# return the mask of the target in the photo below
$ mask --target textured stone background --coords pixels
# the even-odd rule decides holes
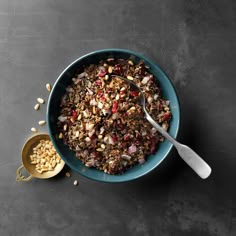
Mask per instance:
[[[131,1],[125,0],[77,0],[0,0],[0,236],[17,235],[31,236],[90,235],[143,235],[180,236],[184,235],[229,236],[236,235],[236,189],[235,185],[236,175],[236,157],[235,144],[236,138],[235,107],[236,73],[236,2],[232,0],[197,0],[164,0]],[[25,140],[30,134],[30,127],[35,126],[37,120],[44,118],[46,105],[40,112],[33,112],[36,96],[48,97],[44,86],[48,82],[53,83],[63,68],[75,59],[91,50],[114,47],[131,49],[147,56],[163,68],[175,85],[180,99],[182,112],[182,123],[178,139],[192,147],[212,166],[213,171],[211,177],[204,181],[197,177],[187,165],[180,159],[175,151],[152,173],[137,181],[114,185],[95,182],[84,178],[73,172],[71,179],[65,178],[64,173],[53,179],[45,181],[35,179],[28,183],[15,183],[15,171],[21,162],[20,151]],[[80,187],[73,187],[73,179],[79,179]]]

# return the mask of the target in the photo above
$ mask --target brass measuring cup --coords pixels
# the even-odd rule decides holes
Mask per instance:
[[[33,178],[47,179],[56,176],[63,168],[65,164],[65,162],[61,159],[60,163],[57,164],[54,170],[49,171],[41,173],[41,174],[36,171],[36,166],[32,164],[31,163],[30,156],[33,152],[33,148],[38,144],[40,140],[49,140],[50,142],[50,138],[48,134],[37,134],[28,139],[25,143],[22,149],[21,155],[22,159],[22,165],[17,169],[16,174],[16,181],[29,181]],[[21,172],[24,167],[29,174],[28,178],[24,176]]]

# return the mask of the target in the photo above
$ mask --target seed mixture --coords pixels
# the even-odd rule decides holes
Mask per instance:
[[[61,162],[61,159],[59,155],[57,154],[51,141],[42,139],[33,149],[33,154],[30,155],[30,163],[36,165],[36,171],[41,174],[42,173],[48,171],[54,170],[56,168],[57,164]]]
[[[158,143],[163,141],[164,139],[150,123],[145,118],[139,100],[139,92],[131,88],[129,84],[113,75],[121,76],[133,81],[139,86],[144,93],[146,98],[146,107],[151,116],[167,131],[171,117],[171,112],[169,108],[169,101],[165,100],[161,95],[161,90],[157,80],[148,70],[143,61],[136,64],[131,60],[109,58],[106,60],[100,61],[99,64],[77,69],[78,70],[72,79],[71,85],[67,87],[66,92],[61,101],[60,107],[61,111],[58,120],[58,138],[62,140],[72,150],[76,152],[76,157],[82,161],[88,167],[93,167],[103,171],[109,174],[122,174],[128,169],[137,164],[143,164],[146,160],[147,156],[157,151]]]

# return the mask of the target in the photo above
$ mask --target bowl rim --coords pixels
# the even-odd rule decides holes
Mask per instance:
[[[116,52],[119,53],[126,53],[141,59],[151,65],[159,71],[164,74],[165,77],[172,87],[174,94],[176,98],[176,105],[178,112],[178,118],[176,121],[176,128],[172,137],[176,139],[178,135],[180,126],[181,114],[180,104],[178,96],[175,87],[172,82],[167,75],[161,68],[161,67],[145,56],[133,51],[127,49],[117,48],[107,48],[105,49],[101,49],[92,51],[81,56],[70,63],[59,75],[54,83],[48,98],[48,100],[46,112],[46,122],[49,135],[54,146],[57,151],[66,164],[67,165],[76,172],[81,175],[85,177],[94,181],[97,181],[107,183],[119,183],[132,181],[146,175],[152,171],[164,161],[164,160],[169,154],[173,147],[173,143],[170,143],[170,145],[167,149],[165,154],[157,163],[147,170],[142,173],[131,178],[113,180],[109,180],[99,179],[95,177],[85,174],[87,173],[80,172],[72,165],[68,162],[67,162],[58,148],[53,136],[50,128],[49,115],[49,110],[51,99],[54,90],[56,85],[60,80],[63,75],[75,64],[79,61],[91,56],[102,53]],[[121,176],[123,175],[118,175]]]

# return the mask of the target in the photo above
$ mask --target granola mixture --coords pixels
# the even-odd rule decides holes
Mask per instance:
[[[72,79],[71,85],[66,89],[66,93],[63,97],[60,104],[61,112],[58,118],[58,135],[70,149],[76,152],[76,157],[82,161],[88,167],[94,167],[109,174],[122,174],[126,170],[137,164],[143,164],[146,160],[147,156],[156,152],[158,143],[163,141],[164,139],[157,131],[144,117],[141,105],[139,103],[139,94],[137,90],[132,90],[129,84],[122,80],[110,75],[117,75],[125,77],[136,83],[146,95],[146,107],[152,117],[167,131],[171,117],[171,112],[169,108],[169,102],[162,97],[160,88],[156,79],[149,71],[142,60],[137,65],[131,60],[109,58],[100,62],[96,65],[91,65],[87,67],[79,69]]]

